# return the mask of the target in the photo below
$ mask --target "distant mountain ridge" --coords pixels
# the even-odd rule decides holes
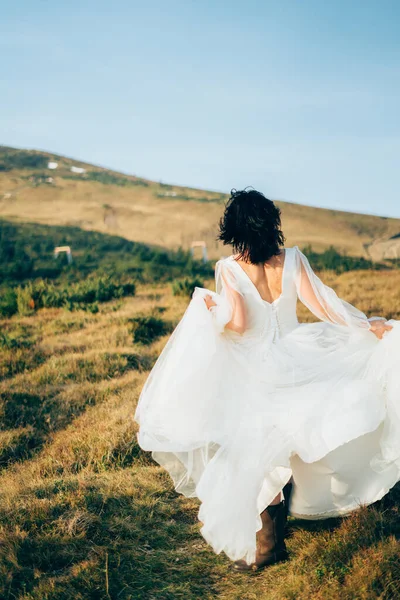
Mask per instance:
[[[11,220],[35,222],[52,225],[74,225],[85,229],[117,234],[131,240],[173,248],[190,248],[192,241],[205,240],[210,258],[218,258],[230,252],[215,240],[218,222],[228,195],[214,192],[156,182],[133,175],[128,175],[46,151],[29,150],[0,146],[0,217]],[[400,219],[375,216],[318,208],[281,201],[275,201],[282,211],[283,228],[287,239],[287,245],[312,245],[314,250],[321,251],[333,245],[341,252],[356,256],[363,256],[377,260],[400,257]]]

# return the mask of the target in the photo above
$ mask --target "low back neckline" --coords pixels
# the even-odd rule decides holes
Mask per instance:
[[[233,255],[231,257],[232,261],[237,264],[237,266],[249,282],[254,289],[259,299],[265,304],[272,306],[279,301],[282,297],[284,293],[284,282],[285,270],[287,259],[287,250],[286,247],[283,251],[283,261],[281,283],[281,292],[277,298],[272,301],[265,300],[261,295],[258,289],[248,274],[235,259]]]

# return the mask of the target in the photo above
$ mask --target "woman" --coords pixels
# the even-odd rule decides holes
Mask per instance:
[[[309,520],[343,515],[381,498],[400,478],[400,376],[396,361],[400,344],[400,322],[367,318],[362,312],[342,300],[314,274],[306,258],[297,247],[284,249],[279,209],[261,193],[251,190],[233,191],[220,223],[220,240],[232,246],[235,254],[216,263],[216,293],[197,287],[186,312],[158,360],[143,389],[135,417],[140,426],[138,441],[144,450],[151,451],[155,460],[169,471],[178,492],[200,500],[199,520],[203,523],[201,533],[217,554],[223,550],[234,562],[235,570],[259,569],[287,558],[284,536],[287,513]],[[295,311],[298,297],[322,322],[299,325]],[[295,484],[289,508],[288,498],[291,481]]]

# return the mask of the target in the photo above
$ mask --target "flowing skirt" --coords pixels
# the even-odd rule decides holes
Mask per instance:
[[[162,352],[143,389],[135,417],[140,426],[138,441],[143,450],[152,451],[152,457],[170,473],[177,491],[200,500],[199,518],[203,525],[200,532],[217,553],[224,551],[232,560],[245,559],[249,563],[255,559],[256,533],[261,527],[260,512],[272,501],[293,474],[295,484],[290,513],[303,518],[323,518],[346,514],[363,504],[369,504],[381,498],[400,478],[400,370],[397,365],[400,348],[400,322],[390,321],[394,329],[379,342],[369,331],[322,323],[301,324],[273,343],[266,344],[258,339],[243,341],[237,337],[222,333],[202,300],[208,290],[197,288],[187,311]]]

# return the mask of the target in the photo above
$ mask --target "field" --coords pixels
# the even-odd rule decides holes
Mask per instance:
[[[0,597],[5,599],[44,600],[130,599],[135,600],[315,600],[394,600],[400,597],[399,509],[400,491],[395,489],[384,500],[345,519],[312,523],[291,519],[289,538],[290,562],[272,567],[256,576],[231,573],[229,559],[214,554],[200,537],[196,501],[175,494],[168,475],[137,447],[132,417],[140,390],[151,367],[185,309],[188,298],[171,295],[171,283],[139,284],[135,295],[100,303],[98,313],[45,307],[30,316],[15,315],[1,321],[1,402],[2,428],[0,432]],[[323,279],[369,314],[382,314],[400,319],[400,271],[352,271],[338,276],[331,272],[322,273]],[[147,335],[138,336],[134,325],[140,315]],[[304,308],[299,314],[304,321],[313,320]],[[150,326],[153,321],[165,325],[158,329]]]
[[[400,599],[400,490],[398,486],[380,502],[339,521],[303,522],[291,518],[288,544],[291,560],[252,577],[232,572],[227,557],[213,554],[199,533],[198,502],[176,495],[168,475],[137,446],[133,415],[143,383],[187,305],[194,285],[212,286],[213,264],[203,265],[187,252],[193,239],[204,239],[213,259],[230,252],[215,242],[216,226],[226,195],[153,182],[46,153],[0,149],[0,596],[12,600],[392,600]],[[400,220],[318,209],[281,202],[287,246],[297,244],[304,249],[326,283],[334,287],[339,295],[369,314],[400,319],[400,261],[374,258],[369,250],[381,240],[398,239]],[[72,247],[72,265],[63,255],[55,259],[54,246]],[[314,320],[304,307],[299,306],[300,321]],[[56,172],[47,170],[48,159],[59,162]],[[86,169],[83,174],[71,172],[73,164]]]

